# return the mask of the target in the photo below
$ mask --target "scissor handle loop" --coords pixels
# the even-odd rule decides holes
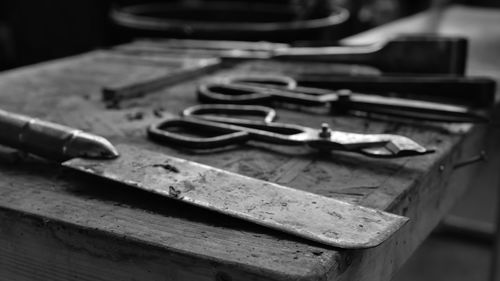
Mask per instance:
[[[230,145],[244,143],[250,139],[250,135],[246,131],[234,130],[213,122],[196,119],[190,119],[188,116],[183,118],[179,118],[167,119],[152,125],[148,128],[148,137],[158,142],[172,144],[192,148],[202,149],[223,147]],[[178,127],[189,129],[204,131],[208,131],[222,134],[212,137],[196,137],[183,135],[169,130],[169,129],[180,128]]]
[[[228,117],[224,117],[214,116],[212,115],[223,115],[236,116],[241,115],[248,116],[263,117],[262,121],[266,123],[273,122],[276,118],[276,111],[269,107],[254,105],[245,105],[223,104],[205,104],[201,105],[197,105],[193,106],[187,108],[182,111],[181,115],[186,117],[189,116],[195,116],[203,118],[208,120],[219,121],[225,121],[232,118]]]
[[[265,104],[271,102],[274,97],[266,90],[261,87],[251,86],[253,85],[237,84],[229,84],[218,82],[207,82],[199,85],[197,90],[198,98],[201,102],[210,103],[235,104]]]
[[[297,88],[297,81],[291,77],[283,75],[268,75],[248,74],[243,75],[234,75],[228,76],[220,80],[224,83],[233,84],[259,84],[283,87],[283,89],[287,89],[291,90]]]
[[[198,98],[201,102],[210,103],[248,104],[261,104],[270,102],[273,98],[273,95],[269,92],[275,90],[271,88],[266,89],[266,85],[277,86],[286,90],[291,90],[297,87],[297,82],[289,76],[273,75],[268,76],[258,75],[233,75],[200,84],[197,90]]]

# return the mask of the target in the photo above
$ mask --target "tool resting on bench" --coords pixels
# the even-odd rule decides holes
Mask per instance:
[[[416,100],[356,93],[346,90],[334,91],[330,90],[297,86],[296,81],[286,76],[258,75],[244,75],[240,76],[226,76],[215,78],[211,81],[198,85],[198,96],[200,101],[208,103],[247,104],[268,104],[272,102],[280,102],[291,103],[303,106],[329,106],[333,113],[345,113],[351,111],[358,111],[434,121],[457,122],[488,122],[487,113],[480,110],[463,106]]]
[[[168,118],[150,126],[148,130],[148,136],[152,139],[161,143],[201,149],[221,147],[242,143],[252,140],[283,145],[306,145],[312,148],[325,151],[338,150],[364,154],[373,157],[398,157],[422,155],[434,151],[425,148],[407,137],[391,134],[361,134],[330,130],[327,124],[323,124],[321,129],[310,128],[294,124],[279,123],[271,122],[276,115],[273,109],[261,106],[235,105],[199,105],[187,108],[182,112],[183,118]],[[199,132],[211,132],[210,137],[195,137],[179,132],[179,128]],[[263,118],[258,121],[233,117],[234,115],[258,116]],[[219,115],[230,115],[231,117],[221,116]]]

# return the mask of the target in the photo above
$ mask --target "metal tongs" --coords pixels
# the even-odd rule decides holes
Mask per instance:
[[[317,150],[338,150],[359,153],[373,157],[386,157],[391,158],[426,154],[434,151],[425,148],[409,138],[400,135],[386,134],[361,134],[330,130],[328,124],[323,123],[320,130],[293,124],[280,123],[272,122],[276,116],[275,111],[269,107],[250,105],[219,105],[211,104],[193,106],[184,110],[181,118],[169,118],[148,127],[148,136],[152,139],[162,143],[179,145],[185,147],[199,149],[215,148],[244,143],[250,140],[286,145],[306,145]],[[210,132],[210,137],[195,137],[179,133],[179,129],[198,132]],[[252,116],[258,116],[263,119],[258,121],[232,117],[237,115]]]
[[[286,76],[258,75],[241,75],[215,78],[211,81],[198,85],[198,96],[200,101],[208,103],[231,104],[267,104],[274,101],[297,104],[303,106],[329,106],[334,114],[356,111],[425,120],[451,122],[487,122],[488,118],[484,112],[463,106],[408,99],[356,93],[346,90],[334,91],[330,90],[298,86],[295,80]]]

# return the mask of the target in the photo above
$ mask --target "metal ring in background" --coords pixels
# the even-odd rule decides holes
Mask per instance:
[[[260,40],[288,42],[297,40],[332,39],[337,39],[335,35],[336,28],[349,19],[349,12],[345,9],[337,7],[329,11],[325,11],[325,15],[313,15],[308,18],[295,20],[295,12],[282,6],[266,4],[247,4],[215,1],[207,4],[192,6],[179,4],[161,3],[140,4],[113,8],[110,16],[115,24],[130,31],[149,36],[152,32],[159,36],[167,37],[188,38],[237,40]]]

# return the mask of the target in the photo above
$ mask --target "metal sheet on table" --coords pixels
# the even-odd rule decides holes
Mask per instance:
[[[338,200],[244,176],[208,166],[127,145],[116,146],[122,156],[113,160],[103,160],[74,159],[64,162],[64,166],[109,179],[137,188],[245,220],[301,237],[325,244],[342,248],[365,248],[377,246],[399,229],[409,219],[378,210],[355,205]]]

